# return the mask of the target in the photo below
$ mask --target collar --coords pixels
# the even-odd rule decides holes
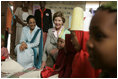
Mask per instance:
[[[55,37],[58,38],[58,37],[61,33],[61,32],[64,27],[65,26],[62,26],[59,31],[59,34],[57,36],[57,31],[54,27],[52,30],[52,32],[53,32]]]
[[[47,9],[45,7],[43,11],[40,7],[40,11],[43,12]]]

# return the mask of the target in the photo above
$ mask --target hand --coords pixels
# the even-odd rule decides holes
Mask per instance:
[[[55,49],[53,49],[49,52],[53,55],[55,54],[59,51],[58,50],[56,47]]]
[[[20,51],[24,51],[27,47],[27,44],[24,42],[22,42],[20,47]]]
[[[23,27],[28,25],[26,24],[28,23],[23,23],[23,25],[22,23]]]
[[[22,44],[19,48],[21,52],[22,51],[25,49],[23,45]]]

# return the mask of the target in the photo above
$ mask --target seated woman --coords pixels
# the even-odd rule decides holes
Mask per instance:
[[[57,40],[61,32],[64,27],[63,24],[65,23],[65,19],[62,13],[63,12],[58,11],[60,12],[56,12],[53,17],[53,21],[55,25],[55,27],[48,30],[47,40],[46,41],[44,49],[42,61],[43,61],[42,65],[41,69],[42,68],[46,65],[50,67],[53,67],[54,64],[58,53],[57,44]]]
[[[17,62],[20,64],[26,69],[35,66],[33,67],[40,68],[41,65],[42,53],[43,46],[41,45],[43,45],[42,40],[42,32],[40,28],[36,25],[35,17],[31,15],[30,14],[27,18],[27,20],[28,26],[23,27],[22,33],[21,37],[20,44],[17,45],[15,49],[15,51],[17,54]]]

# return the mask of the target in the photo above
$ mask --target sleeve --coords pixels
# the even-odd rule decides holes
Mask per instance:
[[[48,31],[47,38],[44,48],[42,60],[45,61],[47,60],[47,56],[46,52],[49,52],[50,48],[49,50],[48,47],[49,45],[52,49],[52,43],[51,45],[50,40],[51,36],[50,38],[51,34],[50,36],[51,32],[50,34],[50,28]]]
[[[37,36],[34,42],[32,43],[27,43],[27,47],[30,48],[32,48],[38,46],[40,42],[40,39],[41,31],[40,31]]]
[[[19,14],[19,12],[20,8],[18,7],[15,12],[14,14],[18,16]]]
[[[25,28],[27,27],[23,27],[21,35],[20,43],[25,42],[26,42],[27,38],[26,40],[26,32]]]
[[[49,12],[49,19],[50,23],[49,21],[50,25],[49,23],[50,28],[53,28],[52,18],[52,14],[50,9]]]
[[[7,29],[11,29],[12,19],[12,13],[9,6],[8,5],[7,12],[6,25]]]

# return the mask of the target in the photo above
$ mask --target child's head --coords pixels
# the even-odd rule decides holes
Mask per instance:
[[[104,70],[112,70],[117,68],[117,2],[113,2],[113,3],[106,5],[104,5],[98,8],[96,12],[91,21],[90,28],[90,37],[87,44],[89,55],[90,53],[90,58],[89,56],[90,61],[95,68],[100,68]]]
[[[61,38],[58,38],[57,44],[57,48],[60,49],[64,48],[65,44],[65,40]]]

